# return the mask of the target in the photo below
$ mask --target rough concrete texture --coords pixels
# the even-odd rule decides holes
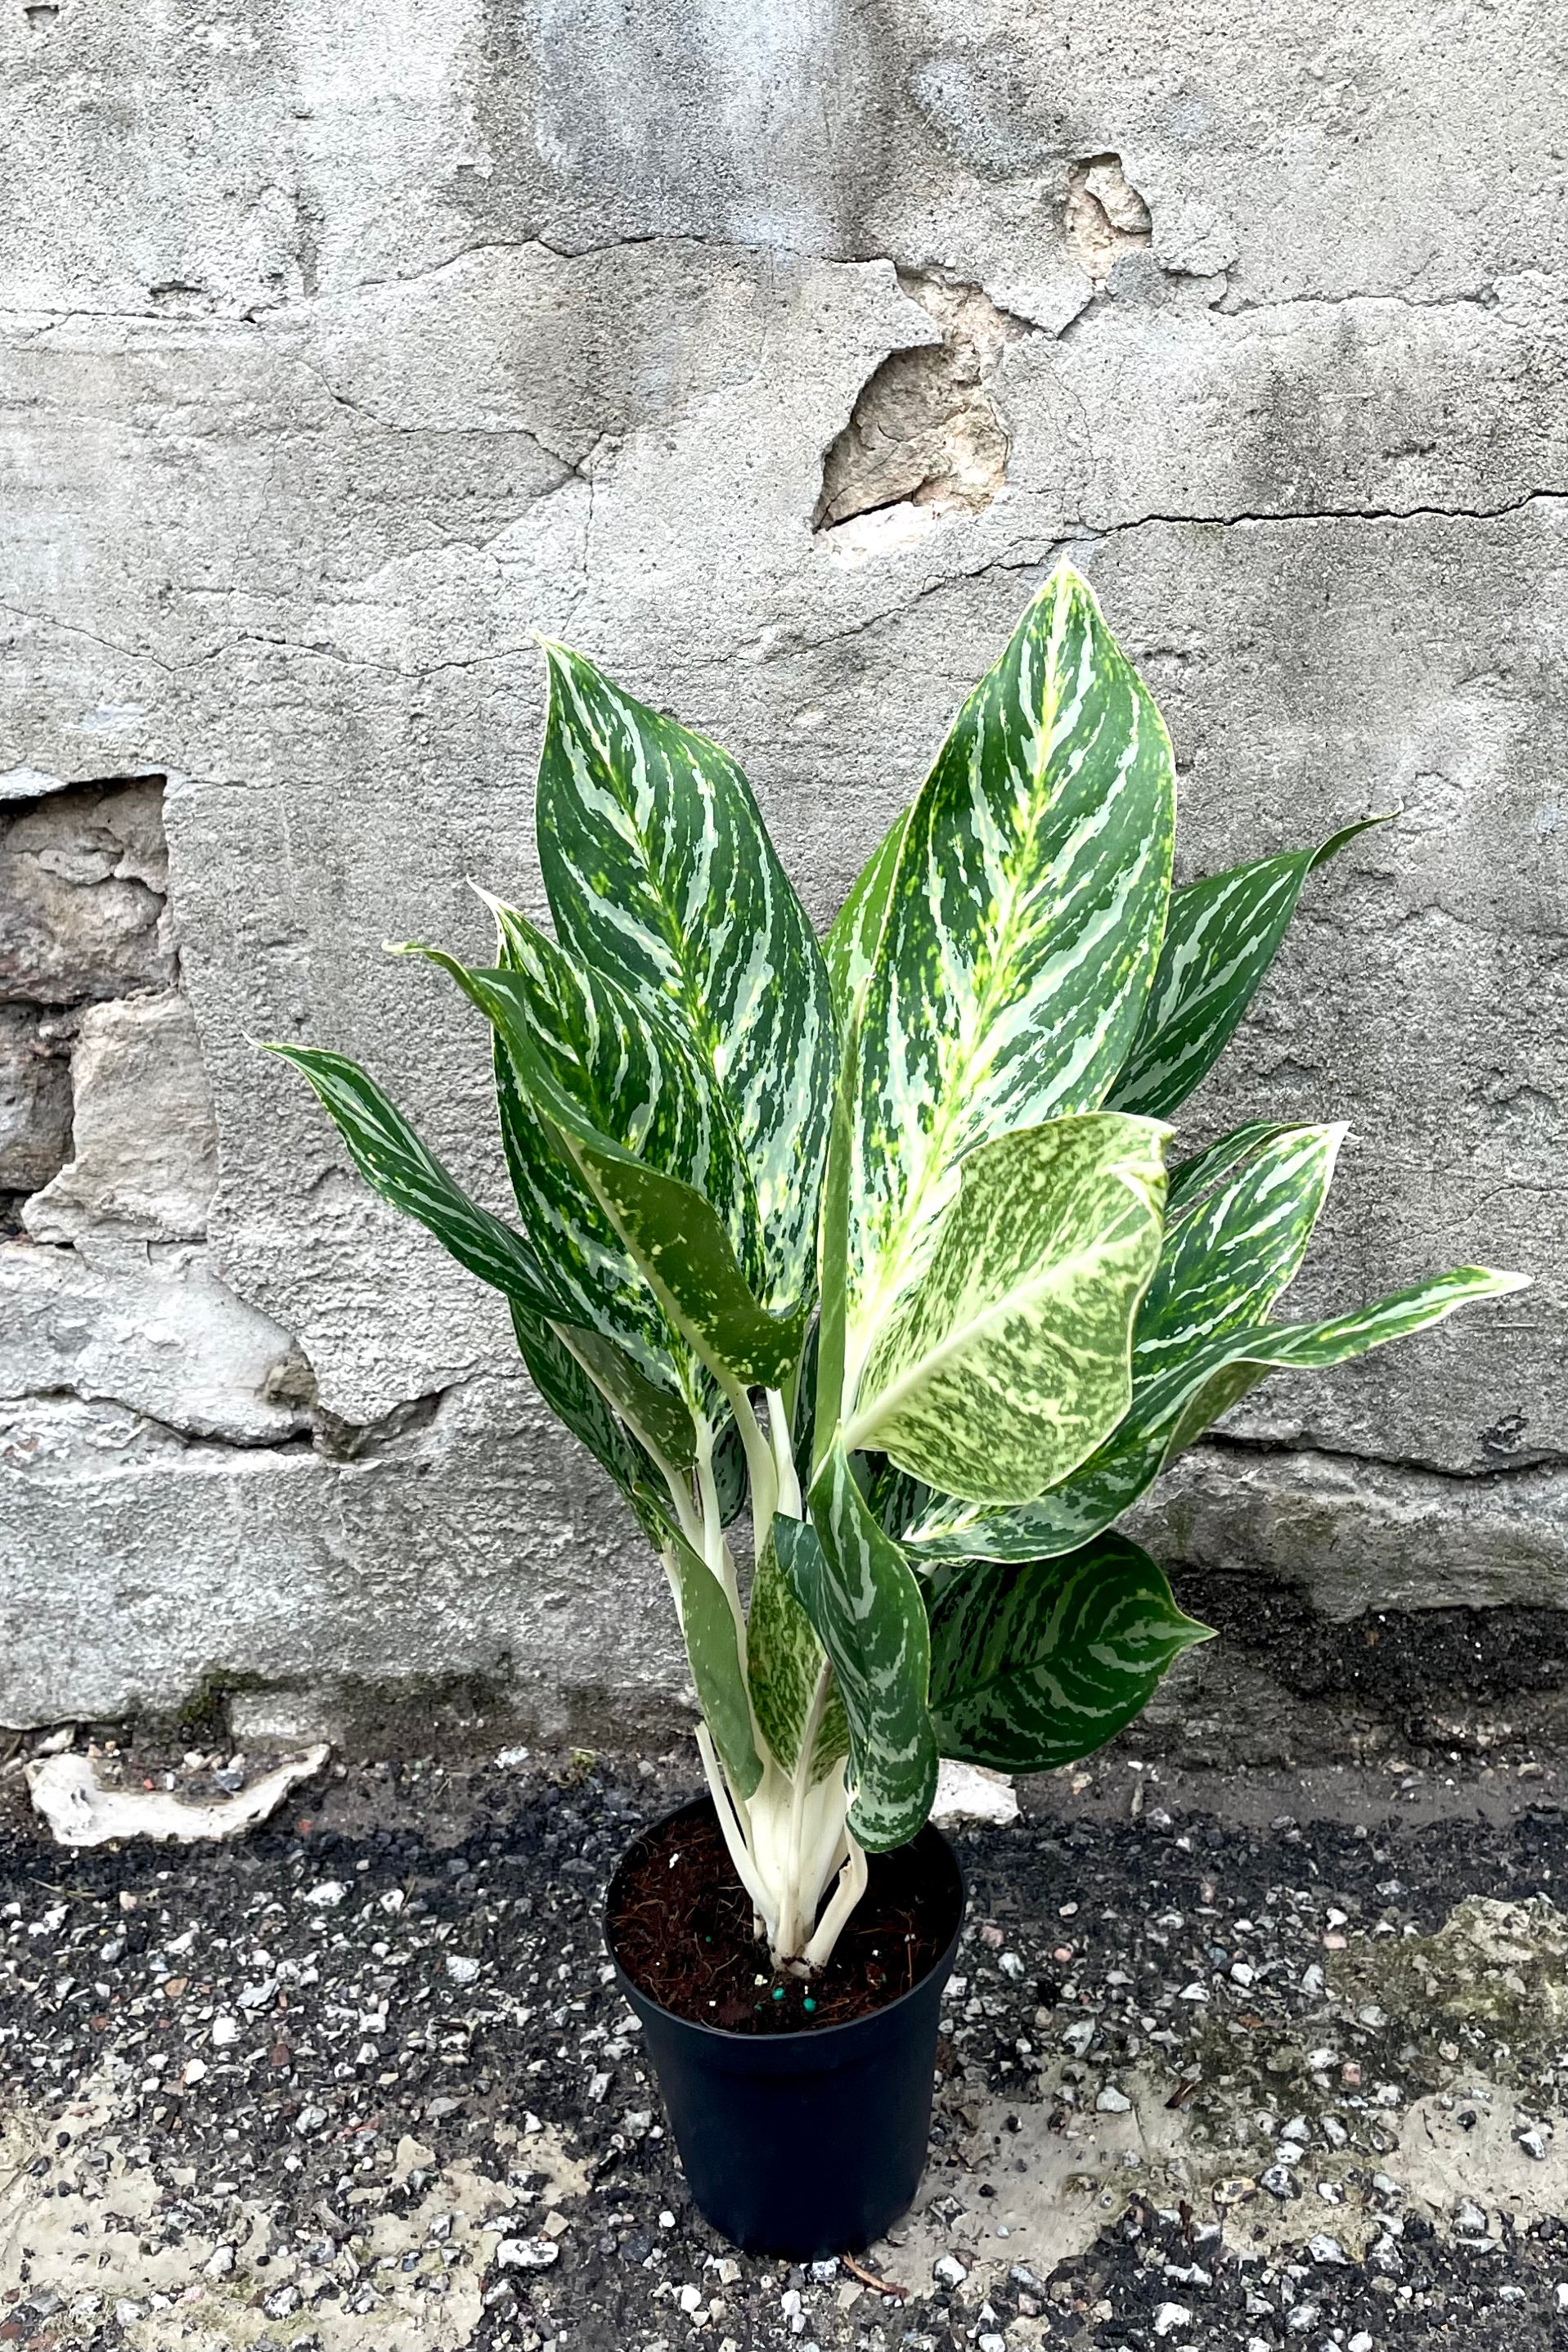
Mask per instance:
[[[1069,23],[999,0],[812,0],[769,11],[501,0],[230,13],[125,3],[11,10],[0,87],[0,452],[9,492],[0,637],[0,995],[120,1038],[175,992],[193,1018],[215,1119],[216,1192],[115,1168],[124,1125],[82,1123],[48,1239],[17,1240],[0,1533],[0,1720],[179,1702],[218,1676],[300,1712],[459,1677],[474,1706],[554,1722],[661,1702],[682,1679],[659,1589],[602,1486],[528,1397],[497,1307],[351,1181],[305,1091],[248,1041],[304,1036],[362,1055],[461,1172],[500,1205],[482,1038],[437,978],[380,957],[386,938],[483,939],[467,875],[540,905],[528,817],[542,701],[534,630],[559,633],[741,756],[814,915],[824,920],[1045,570],[1070,551],[1161,696],[1179,752],[1186,873],[1314,838],[1372,807],[1402,813],[1318,878],[1238,1053],[1193,1108],[1193,1133],[1243,1116],[1348,1117],[1355,1135],[1301,1300],[1313,1309],[1459,1259],[1523,1267],[1535,1289],[1327,1379],[1267,1386],[1154,1509],[1168,1557],[1304,1593],[1348,1628],[1378,1609],[1566,1606],[1563,1301],[1563,576],[1568,565],[1568,283],[1559,118],[1564,26],[1517,0],[1482,11],[1405,0],[1363,22],[1319,4],[1270,22],[1171,0]],[[133,1193],[146,1264],[95,1255],[101,1209]],[[57,1087],[13,1198],[65,1164]]]

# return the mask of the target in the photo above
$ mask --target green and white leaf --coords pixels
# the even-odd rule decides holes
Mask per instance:
[[[980,1502],[1026,1502],[1071,1474],[1125,1413],[1130,1400],[1133,1322],[1160,1253],[1164,1128],[1154,1122],[1093,1112],[1017,1131],[979,1147],[962,1163],[960,1185],[925,1272],[903,1293],[878,1335],[862,1375],[857,1409],[842,1438],[846,1450],[883,1453],[913,1477]]]
[[[1053,1556],[1073,1549],[1107,1527],[1141,1495],[1171,1459],[1272,1370],[1324,1369],[1425,1328],[1470,1300],[1502,1295],[1525,1286],[1526,1277],[1469,1266],[1437,1276],[1340,1317],[1302,1324],[1258,1325],[1221,1334],[1171,1366],[1136,1383],[1126,1419],[1072,1477],[1037,1501],[1008,1512],[989,1513],[943,1496],[931,1496],[904,1539],[922,1564],[935,1559],[1019,1559]]]
[[[743,1799],[751,1796],[760,1781],[763,1769],[755,1744],[746,1675],[742,1667],[737,1622],[724,1589],[690,1544],[670,1525],[665,1531],[665,1544],[678,1581],[683,1633],[702,1713],[733,1786]]]
[[[849,1734],[841,1700],[824,1652],[779,1561],[771,1532],[756,1567],[748,1613],[747,1674],[757,1726],[783,1770],[794,1772],[808,1722],[816,1720],[809,1781],[818,1783],[849,1753]]]
[[[1224,1135],[1195,1155],[1169,1169],[1166,1213],[1167,1226],[1186,1213],[1221,1180],[1264,1144],[1291,1130],[1286,1123],[1258,1120],[1246,1123]]]
[[[1309,874],[1366,829],[1389,820],[1375,815],[1345,827],[1315,848],[1253,861],[1173,891],[1159,962],[1135,1040],[1107,1101],[1109,1108],[1166,1118],[1191,1094],[1218,1060],[1249,1004],[1281,943]]]
[[[1155,702],[1113,639],[1084,582],[1062,570],[1036,596],[1000,660],[967,701],[911,813],[891,881],[883,932],[865,992],[849,1235],[847,1398],[893,1303],[926,1265],[965,1157],[984,1141],[1052,1117],[1096,1108],[1130,1051],[1159,951],[1168,892],[1174,815],[1174,760]]]
[[[833,1668],[847,1722],[852,1800],[848,1817],[851,1832],[871,1851],[893,1849],[915,1834],[930,1811],[938,1759],[927,1711],[929,1638],[924,1599],[902,1550],[871,1516],[841,1446],[831,1447],[810,1490],[811,1525],[779,1517],[772,1528],[779,1559]]]
[[[1181,1400],[1178,1410],[1164,1410],[1168,1429],[1160,1466],[1164,1467],[1272,1370],[1324,1370],[1390,1341],[1415,1335],[1470,1300],[1505,1295],[1528,1286],[1528,1276],[1466,1266],[1429,1279],[1345,1315],[1312,1323],[1264,1327],[1222,1335],[1165,1377],[1176,1384]],[[1211,1364],[1200,1384],[1191,1384],[1194,1373]]]
[[[652,1541],[660,1546],[666,1539],[669,1496],[655,1463],[612,1411],[559,1330],[513,1300],[511,1311],[518,1349],[538,1390],[549,1407],[611,1476]]]
[[[824,948],[834,1010],[841,1032],[862,998],[880,941],[891,887],[910,813],[902,811],[855,880],[829,932]]]
[[[1100,1748],[1137,1716],[1182,1651],[1210,1637],[1210,1631],[1179,1611],[1162,1570],[1138,1546],[1117,1535],[1105,1536],[1061,1559],[963,1567],[938,1573],[931,1604],[931,1715],[942,1755],[1008,1772],[1041,1772],[1072,1761]]]
[[[1261,1322],[1297,1273],[1328,1192],[1344,1126],[1291,1128],[1268,1133],[1205,1192],[1185,1191],[1177,1217],[1168,1218],[1158,1263],[1138,1316],[1133,1362],[1134,1378],[1145,1378],[1229,1330]]]
[[[656,1458],[674,1468],[688,1469],[696,1458],[696,1433],[691,1412],[680,1397],[648,1381],[631,1358],[597,1332],[562,1326],[558,1334],[606,1401]]]
[[[779,1386],[799,1357],[809,1307],[786,1318],[770,1316],[751,1287],[759,1253],[755,1202],[708,1084],[677,1035],[601,976],[572,962],[535,933],[532,965],[474,970],[436,950],[420,949],[449,972],[491,1021],[505,1045],[519,1086],[550,1136],[570,1158],[670,1318],[707,1363],[758,1385]]]
[[[664,1393],[689,1426],[668,1449],[672,1460],[689,1463],[695,1449],[690,1411],[710,1386],[684,1336],[672,1324],[611,1220],[556,1134],[538,1114],[517,1081],[507,1050],[497,1034],[493,1042],[494,1077],[504,1150],[521,1223],[547,1262],[575,1321],[598,1337],[618,1358],[630,1361],[652,1388]],[[497,920],[497,964],[527,973],[540,961],[534,951],[539,937],[520,913],[482,893]],[[646,1398],[637,1417],[642,1424],[653,1408]]]
[[[363,1069],[344,1056],[324,1050],[274,1043],[266,1048],[299,1069],[333,1120],[363,1179],[382,1199],[422,1223],[465,1268],[537,1315],[573,1319],[574,1307],[529,1243],[472,1200],[421,1140],[412,1126]]]
[[[758,1297],[769,1310],[794,1310],[808,1296],[814,1281],[817,1200],[834,1069],[835,1042],[827,971],[806,915],[774,851],[744,774],[714,743],[636,702],[580,656],[549,646],[549,703],[536,804],[539,862],[560,942],[680,1034],[723,1097],[756,1203],[764,1246]]]

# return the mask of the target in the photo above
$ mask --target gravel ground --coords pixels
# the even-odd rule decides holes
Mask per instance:
[[[0,2345],[196,2352],[263,2345],[307,2352],[674,2352],[676,2347],[1013,2352],[1020,2346],[1279,2348],[1568,2347],[1568,2037],[1563,1797],[1552,1775],[1390,1773],[1269,1784],[1139,1773],[1121,1760],[1030,1787],[1021,1824],[960,1839],[972,1906],[942,2042],[932,2165],[921,2210],[861,2267],[904,2292],[884,2294],[841,2265],[802,2269],[734,2256],[694,2213],[599,1937],[606,1877],[632,1831],[691,1790],[685,1758],[651,1767],[339,1764],[240,1845],[59,1852],[28,1814],[15,1775],[0,1796]]]

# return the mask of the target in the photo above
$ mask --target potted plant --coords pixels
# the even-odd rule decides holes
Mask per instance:
[[[1161,1568],[1113,1525],[1175,1455],[1272,1369],[1330,1366],[1518,1284],[1518,1276],[1464,1267],[1321,1322],[1270,1321],[1323,1203],[1343,1129],[1250,1123],[1184,1158],[1166,1122],[1218,1060],[1273,956],[1309,872],[1366,825],[1173,890],[1174,761],[1163,720],[1080,578],[1062,569],[1040,592],[819,946],[734,761],[554,645],[537,807],[538,855],[556,938],[496,899],[497,954],[482,967],[423,945],[489,1023],[502,1143],[518,1212],[515,1226],[470,1200],[366,1073],[334,1052],[278,1045],[313,1086],[368,1182],[508,1299],[519,1349],[540,1392],[614,1481],[664,1565],[690,1661],[708,1798],[643,1835],[611,1889],[610,1942],[661,2079],[695,2199],[740,2244],[801,2256],[863,2244],[909,2203],[924,2161],[937,2011],[963,1906],[956,1865],[927,1822],[941,1756],[1024,1773],[1077,1759],[1127,1725],[1200,1627],[1178,1609]],[[728,1532],[749,1507],[748,1605]]]

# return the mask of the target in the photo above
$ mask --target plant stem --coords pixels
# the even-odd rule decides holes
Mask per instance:
[[[737,1802],[723,1771],[706,1725],[699,1722],[696,1732],[697,1744],[714,1805],[730,1857],[759,1919],[766,1922],[771,1906],[750,1849]]]
[[[839,1885],[802,1956],[809,1967],[821,1967],[830,1958],[839,1936],[864,1893],[868,1881],[867,1857],[860,1843],[846,1832],[848,1853],[840,1874]]]
[[[789,1415],[783,1395],[776,1390],[766,1391],[777,1490],[777,1510],[796,1519],[804,1517],[803,1505],[795,1465]]]
[[[730,1374],[718,1375],[718,1383],[734,1412],[746,1455],[750,1481],[755,1557],[759,1558],[778,1504],[779,1486],[772,1449],[759,1426],[747,1390]]]

